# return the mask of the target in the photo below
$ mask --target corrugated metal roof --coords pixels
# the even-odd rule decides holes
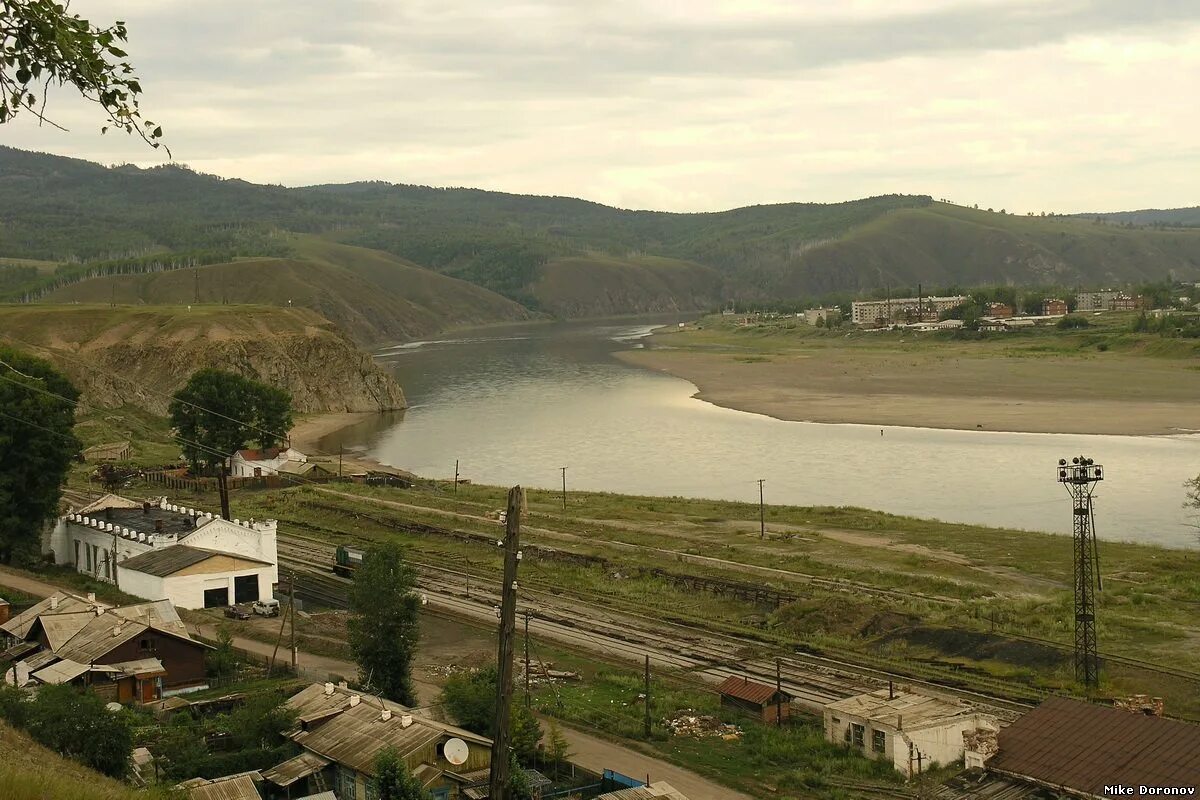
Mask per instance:
[[[74,660],[83,663],[91,663],[102,657],[118,646],[135,638],[144,631],[149,629],[146,625],[116,617],[107,613],[99,617],[95,617],[63,646],[55,651],[61,658]]]
[[[281,787],[286,787],[299,780],[320,771],[330,764],[330,761],[312,752],[306,751],[267,770],[262,773],[264,780]]]
[[[1176,720],[1138,714],[1059,697],[1047,700],[999,733],[999,752],[988,761],[988,769],[1100,796],[1105,785],[1119,785],[1200,788],[1200,726]]]
[[[110,605],[96,601],[90,601],[83,597],[62,591],[58,591],[0,625],[0,629],[17,638],[25,639],[40,615],[53,615],[83,611],[94,611],[97,607],[108,609]],[[51,608],[57,598],[57,608]]]
[[[148,551],[118,563],[119,567],[159,577],[165,577],[217,555],[217,551],[211,551],[184,545],[177,544]]]
[[[776,692],[776,688],[770,685],[754,682],[742,677],[730,676],[716,688],[720,694],[730,696],[748,702],[763,705],[771,701]]]
[[[668,800],[689,800],[686,796],[666,782],[660,781],[646,786],[634,787],[600,795],[596,800],[651,800],[655,799]]]
[[[19,660],[21,656],[39,649],[40,645],[38,642],[21,641],[0,653],[0,662]]]
[[[145,658],[136,660],[111,664],[108,666],[127,675],[138,676],[152,676],[158,673],[165,674],[165,669],[161,661],[156,658]]]
[[[69,682],[88,672],[90,667],[86,664],[81,664],[72,660],[64,659],[43,668],[31,674],[32,677],[42,683],[55,685]]]
[[[297,800],[338,800],[338,799],[332,790],[306,796],[302,798],[298,798]]]
[[[300,746],[367,775],[373,775],[375,757],[380,750],[390,747],[403,757],[444,737],[458,737],[477,746],[490,747],[490,740],[467,731],[413,715],[412,723],[407,727],[402,726],[402,715],[411,713],[403,706],[376,697],[363,698],[354,706],[349,705],[353,692],[336,686],[331,695],[325,695],[323,684],[314,684],[291,698],[287,704],[302,716],[311,718],[324,712],[341,708],[340,712],[323,721],[314,722],[310,730],[299,729],[288,736]],[[391,711],[390,719],[382,720],[383,707]]]
[[[262,800],[251,777],[246,774],[233,777],[217,779],[201,785],[193,786],[187,789],[189,800]]]
[[[972,708],[953,700],[926,696],[909,692],[896,692],[889,698],[889,689],[882,689],[873,692],[856,695],[830,703],[825,707],[829,711],[862,718],[878,724],[906,730],[916,730],[920,728],[940,724],[977,713]]]
[[[43,650],[23,660],[24,662],[32,672],[56,661],[60,658],[57,654],[49,650]]]
[[[72,613],[58,614],[47,614],[39,617],[38,622],[46,634],[49,647],[56,650],[97,616],[93,611],[80,610]]]
[[[185,626],[178,614],[177,608],[168,600],[164,599],[109,609],[109,612],[129,620],[143,623],[158,630],[184,637],[190,638]]]

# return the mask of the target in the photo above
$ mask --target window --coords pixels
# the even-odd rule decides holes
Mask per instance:
[[[851,724],[850,728],[852,732],[853,744],[857,747],[863,747],[865,738],[865,728],[863,725],[855,724]]]
[[[844,731],[844,741],[850,744],[852,735],[850,726],[847,726]]]
[[[139,640],[139,651],[142,653],[147,653],[154,652],[154,643],[152,638],[143,638]]]
[[[874,730],[872,733],[872,748],[874,752],[882,753],[885,752],[885,740],[886,742],[885,732],[880,730]]]
[[[74,540],[74,553],[75,555],[74,562],[77,569],[78,570],[80,563],[80,540]]]
[[[92,571],[92,550],[91,546],[85,543],[84,547],[86,562],[86,571]]]
[[[364,781],[364,783],[366,800],[379,800],[379,794],[374,779]]]
[[[432,800],[449,800],[449,788],[438,788],[433,790],[432,791],[431,796]]]
[[[339,790],[337,793],[339,800],[356,800],[356,773],[352,770],[339,766],[338,775]]]

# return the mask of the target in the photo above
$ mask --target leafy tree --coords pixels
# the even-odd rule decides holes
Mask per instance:
[[[375,793],[379,800],[427,800],[429,796],[418,781],[413,777],[408,767],[394,748],[389,747],[379,752],[375,760],[375,775],[374,779]]]
[[[496,700],[498,673],[494,665],[477,671],[452,676],[444,686],[441,701],[454,718],[463,728],[482,735],[491,735],[496,712]],[[513,753],[521,763],[531,763],[536,759],[541,733],[539,721],[524,704],[514,703],[510,712],[510,741]]]
[[[1186,496],[1185,507],[1193,509],[1197,512],[1193,526],[1196,530],[1197,541],[1200,542],[1200,476],[1185,482]]]
[[[46,361],[0,346],[0,452],[8,455],[0,461],[0,562],[10,563],[18,551],[33,554],[38,544],[41,525],[56,513],[62,485],[72,459],[79,453],[80,445],[73,432],[75,402],[79,395],[71,382]]]
[[[385,542],[368,549],[350,590],[349,644],[363,680],[388,699],[411,706],[417,703],[411,675],[411,664],[419,637],[418,616],[420,601],[414,590],[416,583],[415,571],[407,564],[403,547],[393,542]]]
[[[549,730],[547,736],[547,744],[545,753],[547,760],[553,761],[554,779],[558,779],[561,764],[569,760],[572,755],[569,744],[556,721],[552,719],[549,724]]]
[[[1075,315],[1067,315],[1058,320],[1056,326],[1058,329],[1065,330],[1077,329],[1090,327],[1092,325],[1086,317]]]
[[[77,760],[90,767],[113,777],[123,777],[127,770],[133,747],[132,733],[124,712],[111,712],[107,710],[105,701],[95,693],[68,685],[46,685],[41,687],[28,712],[27,729],[36,740],[59,753]]]
[[[240,661],[232,643],[232,635],[227,629],[221,628],[218,632],[218,643],[215,648],[206,655],[206,672],[211,677],[220,679],[233,677],[237,672]]]
[[[186,385],[175,394],[169,406],[169,414],[185,455],[195,471],[203,467],[214,468],[237,450],[254,441],[264,448],[274,446],[292,425],[290,398],[287,392],[233,373],[213,368],[205,368],[194,373]]]
[[[139,107],[140,84],[120,45],[128,40],[125,22],[119,21],[108,27],[100,27],[68,11],[67,4],[53,0],[6,0],[0,4],[0,124],[7,122],[25,109],[45,123],[45,96],[50,86],[72,85],[85,98],[99,105],[108,119],[101,132],[113,127],[137,135],[157,149],[162,129],[150,121],[142,119]]]
[[[264,692],[249,697],[245,703],[228,714],[222,721],[221,727],[229,732],[239,749],[266,749],[282,744],[285,740],[283,733],[295,726],[296,712],[284,704],[281,696],[274,692]]]

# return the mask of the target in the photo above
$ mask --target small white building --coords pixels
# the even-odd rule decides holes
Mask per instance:
[[[828,704],[824,711],[824,725],[827,741],[844,744],[874,760],[886,760],[908,778],[939,765],[949,764],[964,757],[964,734],[980,730],[998,730],[996,719],[955,701],[925,696],[909,692],[882,689],[874,692],[853,696]]]
[[[816,326],[821,320],[827,325],[832,321],[836,321],[841,319],[841,310],[836,307],[820,307],[805,310],[802,315],[806,324]]]
[[[229,461],[229,474],[235,477],[259,477],[278,474],[285,465],[307,463],[307,456],[294,448],[252,449],[244,449],[236,451]]]
[[[168,503],[166,497],[142,504],[116,495],[108,495],[82,509],[59,518],[45,549],[59,565],[72,565],[76,570],[113,584],[128,593],[151,600],[168,599],[178,607],[191,609],[217,607],[269,598],[278,579],[276,520],[224,520],[218,515]]]

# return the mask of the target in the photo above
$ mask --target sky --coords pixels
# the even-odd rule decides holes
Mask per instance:
[[[1200,205],[1200,2],[1186,0],[384,0],[75,0],[71,10],[97,23],[128,22],[130,55],[144,86],[143,114],[161,125],[174,159],[204,173],[291,186],[373,180],[581,197],[621,207],[700,212],[776,201],[832,202],[887,193],[921,194],[1018,213],[1114,210]],[[100,135],[101,115],[63,89],[50,95],[46,115],[70,131],[38,126],[30,114],[0,127],[0,143],[107,163],[162,164],[167,155],[121,134]]]

